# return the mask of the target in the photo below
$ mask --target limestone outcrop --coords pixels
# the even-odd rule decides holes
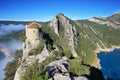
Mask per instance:
[[[46,70],[47,70],[50,76],[49,80],[71,80],[70,75],[68,72],[67,67],[68,69],[68,64],[67,60],[69,60],[65,57],[62,57],[61,59],[54,61],[50,63],[46,66]]]
[[[64,32],[64,35],[61,35],[64,36],[65,35],[66,40],[68,40],[68,43],[73,57],[77,57],[77,52],[75,50],[75,44],[77,44],[77,41],[75,35],[76,37],[76,30],[75,25],[73,25],[71,24],[69,19],[62,14],[61,13],[59,14],[53,18],[53,19],[49,24],[50,28],[54,30],[55,33],[59,36],[60,36],[60,32],[59,34],[60,30],[59,32],[60,26],[63,26],[64,30],[63,32]]]
[[[53,29],[55,33],[59,36],[58,30],[59,28],[59,23],[56,15],[51,22],[50,21],[49,26]]]

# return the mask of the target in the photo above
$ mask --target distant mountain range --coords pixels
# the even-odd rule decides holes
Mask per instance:
[[[107,21],[112,23],[116,25],[119,25],[120,26],[120,12],[118,12],[105,18],[102,18],[102,17],[94,17],[87,20],[90,20],[90,19],[97,19],[100,20],[104,22],[104,21]],[[6,24],[7,26],[8,24],[15,24],[16,26],[17,24],[23,24],[24,25],[33,21],[11,21],[9,20],[9,21],[6,21],[6,20],[0,20],[0,24]],[[44,22],[39,22],[39,21],[37,21],[38,23],[44,23]],[[96,22],[93,20],[93,22]],[[78,22],[79,20],[77,20]],[[92,21],[92,20],[91,21]],[[101,24],[101,23],[100,24]]]
[[[25,25],[28,23],[33,22],[31,21],[10,21],[0,20],[0,24],[8,25],[11,24],[16,25],[20,24]],[[35,21],[42,24],[43,23],[45,22],[43,22]]]
[[[27,21],[4,21],[0,20],[0,24],[8,25],[11,24],[18,25],[16,24],[21,24],[25,25],[25,24],[29,22]]]
[[[88,19],[89,21],[96,22],[96,23],[105,25],[110,26],[114,28],[120,29],[120,13],[116,13],[112,15],[105,18],[97,17],[95,17]]]

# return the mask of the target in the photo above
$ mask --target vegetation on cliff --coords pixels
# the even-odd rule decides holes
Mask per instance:
[[[38,63],[37,59],[34,63],[33,63],[30,65],[28,65],[26,70],[25,75],[24,73],[21,77],[21,80],[48,80],[48,76],[49,77],[47,70],[46,72],[46,65],[51,62],[57,59],[56,58],[53,54],[53,56],[47,57],[42,63]]]
[[[42,69],[42,64],[41,64],[36,61],[34,63],[28,66],[27,65],[26,73],[25,74],[21,76],[21,80],[48,80],[49,75],[48,75],[47,71],[43,68]]]
[[[87,65],[82,64],[82,62],[80,58],[75,58],[77,59],[73,59],[69,61],[69,72],[73,74],[74,75],[80,76],[81,75],[90,75],[90,69],[89,71],[90,67],[86,66]]]

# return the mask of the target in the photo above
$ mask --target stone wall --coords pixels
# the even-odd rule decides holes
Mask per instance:
[[[32,46],[36,45],[36,40],[39,40],[39,29],[33,28],[26,28],[26,38],[28,39],[26,39]]]

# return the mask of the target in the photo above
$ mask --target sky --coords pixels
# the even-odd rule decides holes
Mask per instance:
[[[34,21],[32,20],[39,21],[48,21],[52,19],[53,17],[59,13],[63,13],[66,16],[74,20],[86,19],[90,18],[94,16],[97,16],[106,17],[120,11],[120,0],[0,0],[0,20],[6,20],[23,21]]]

